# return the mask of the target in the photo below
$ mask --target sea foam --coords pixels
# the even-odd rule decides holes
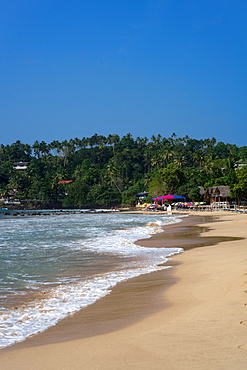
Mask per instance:
[[[134,244],[136,240],[150,237],[152,234],[163,231],[162,226],[174,222],[179,222],[177,218],[156,216],[152,217],[131,215],[125,216],[117,214],[113,217],[109,215],[96,215],[83,220],[79,219],[85,215],[62,216],[60,223],[54,219],[52,228],[42,216],[39,225],[35,218],[31,224],[25,224],[27,228],[21,232],[23,226],[20,219],[16,224],[16,228],[21,234],[18,252],[12,244],[14,240],[9,236],[8,241],[13,254],[11,263],[14,264],[14,253],[20,253],[18,259],[23,258],[24,248],[30,249],[30,243],[35,243],[40,250],[33,254],[33,258],[38,258],[41,253],[50,253],[49,258],[54,260],[54,265],[59,262],[58,253],[66,253],[65,260],[70,261],[70,255],[79,259],[83,256],[95,264],[94,272],[89,275],[67,274],[59,276],[59,283],[52,275],[50,281],[46,276],[40,289],[40,275],[23,272],[21,278],[19,272],[14,272],[8,288],[3,278],[6,295],[8,289],[12,289],[13,295],[15,287],[15,280],[22,278],[22,283],[25,288],[23,292],[18,289],[18,294],[25,294],[25,290],[31,289],[33,291],[37,288],[37,293],[32,300],[11,308],[1,305],[0,324],[0,347],[2,348],[23,340],[45,330],[67,316],[93,303],[104,296],[110,293],[113,287],[120,282],[136,276],[167,268],[164,264],[171,255],[182,252],[182,248],[147,248]],[[97,263],[102,264],[102,255],[112,267],[112,271],[97,272]],[[120,259],[121,263],[111,265],[111,257]],[[15,221],[11,226],[8,224],[7,230],[15,229]],[[25,244],[24,235],[29,235],[30,240]],[[75,261],[71,258],[71,267]],[[80,234],[80,227],[85,229]],[[0,243],[6,241],[0,238]],[[61,252],[61,242],[64,246]],[[35,233],[35,239],[31,238]],[[96,257],[92,261],[92,255]]]

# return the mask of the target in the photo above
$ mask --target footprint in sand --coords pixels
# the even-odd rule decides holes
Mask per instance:
[[[240,324],[245,325],[247,325],[247,320],[243,320],[245,321],[241,321]]]
[[[241,344],[243,345],[239,345],[238,348],[239,349],[243,350],[247,350],[247,344]]]

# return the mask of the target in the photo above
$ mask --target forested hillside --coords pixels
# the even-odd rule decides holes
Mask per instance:
[[[77,138],[62,142],[54,141],[48,144],[43,141],[37,141],[31,146],[18,141],[10,145],[0,145],[0,198],[5,199],[18,199],[25,204],[35,205],[40,204],[55,204],[62,207],[83,207],[113,205],[113,204],[132,205],[136,203],[136,194],[143,191],[148,191],[150,197],[171,193],[185,196],[189,201],[202,201],[199,188],[218,185],[228,185],[234,197],[247,200],[247,166],[239,166],[247,163],[247,146],[239,147],[221,142],[216,142],[215,138],[200,140],[193,139],[187,136],[179,139],[174,133],[168,138],[159,135],[148,138],[133,138],[130,133],[120,138],[117,134],[106,137],[96,134],[89,138]],[[28,162],[25,170],[14,170],[14,162]],[[71,183],[60,183],[64,180],[71,180]]]

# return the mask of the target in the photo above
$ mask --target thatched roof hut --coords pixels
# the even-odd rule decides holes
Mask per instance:
[[[208,203],[216,202],[229,201],[231,200],[230,191],[229,187],[227,186],[211,186],[213,187],[209,187],[205,190],[204,197],[205,201]]]

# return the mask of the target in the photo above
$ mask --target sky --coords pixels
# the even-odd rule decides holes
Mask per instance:
[[[18,140],[31,145],[37,140],[49,143],[54,140],[62,141],[77,137],[90,137],[96,133],[102,135],[117,134],[122,137],[130,132],[134,138],[160,134],[164,137],[170,137],[174,132],[179,137],[187,136],[198,139],[215,137],[219,141],[244,146],[247,142],[247,0],[239,0],[67,0],[10,0],[1,2],[0,23],[0,144],[11,144]]]

